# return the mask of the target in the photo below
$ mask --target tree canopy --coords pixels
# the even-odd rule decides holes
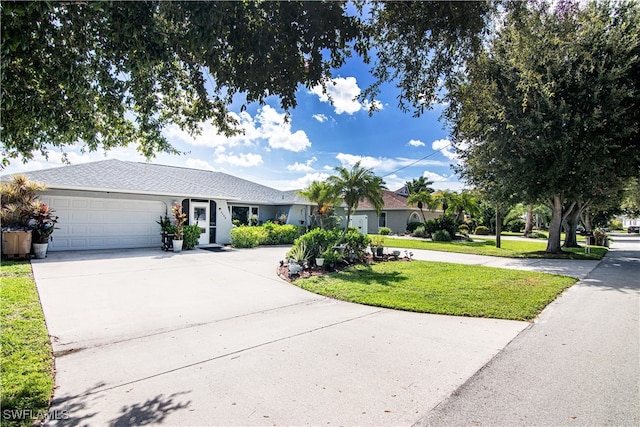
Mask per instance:
[[[61,148],[79,142],[88,150],[133,144],[148,158],[159,152],[177,152],[161,133],[169,122],[196,134],[202,121],[213,121],[220,131],[229,135],[238,132],[227,108],[238,93],[248,102],[263,102],[270,94],[279,97],[282,108],[286,110],[296,106],[295,94],[299,84],[309,87],[324,83],[331,69],[341,66],[353,48],[358,49],[361,30],[359,18],[346,15],[343,2],[192,2],[188,1],[104,2],[2,2],[1,81],[2,107],[2,150],[5,162],[10,158],[30,159],[36,151],[45,154],[52,148]]]
[[[559,2],[554,7],[545,3],[514,9],[507,15],[501,29],[483,52],[478,54],[464,72],[449,82],[451,105],[446,114],[453,126],[453,137],[462,160],[460,172],[469,183],[483,189],[497,200],[508,201],[512,198],[529,203],[542,199],[554,208],[547,251],[560,251],[560,225],[574,207],[619,189],[624,178],[637,175],[640,162],[639,80],[640,50],[639,6],[634,2],[608,3],[590,3],[582,8],[570,2]]]
[[[241,131],[228,111],[232,101],[264,103],[268,96],[276,96],[285,111],[296,107],[296,91],[302,86],[326,85],[335,69],[339,68],[354,51],[371,64],[375,83],[361,95],[372,100],[384,82],[394,82],[400,89],[399,103],[402,109],[414,108],[418,114],[439,98],[442,81],[479,47],[490,16],[495,9],[494,2],[412,2],[356,1],[359,13],[348,8],[347,2],[277,1],[152,1],[141,2],[63,1],[22,2],[5,0],[0,6],[2,35],[0,48],[1,126],[3,165],[15,158],[27,161],[36,153],[45,154],[78,144],[88,151],[131,145],[148,158],[160,152],[178,153],[161,132],[170,123],[196,135],[202,122],[212,122],[222,134],[231,135]]]

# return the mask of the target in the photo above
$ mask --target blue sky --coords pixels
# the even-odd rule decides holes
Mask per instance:
[[[439,104],[419,118],[414,118],[411,113],[404,113],[397,108],[397,89],[390,85],[384,86],[376,101],[381,110],[369,116],[367,105],[354,101],[354,97],[372,82],[368,65],[362,64],[358,57],[352,57],[344,67],[334,72],[333,82],[329,84],[333,106],[320,89],[299,88],[297,97],[298,106],[290,112],[290,122],[284,123],[284,111],[280,109],[277,98],[268,98],[266,105],[251,104],[244,112],[240,112],[241,102],[231,108],[245,130],[244,136],[228,138],[216,134],[216,129],[205,123],[201,135],[194,138],[174,127],[167,128],[164,133],[177,149],[187,153],[181,156],[161,154],[150,161],[154,163],[224,172],[282,190],[303,188],[314,180],[322,180],[334,173],[334,166],[351,167],[357,160],[383,178],[389,189],[396,190],[409,180],[422,176],[434,181],[433,188],[459,190],[463,187],[449,165],[456,164],[456,159],[449,145],[448,132],[438,119],[443,107]],[[116,149],[106,152],[83,153],[81,144],[65,149],[72,164],[115,158],[120,160],[145,161],[133,147]],[[52,150],[48,160],[40,156],[26,164],[14,160],[2,173],[12,173],[61,166],[61,154]]]

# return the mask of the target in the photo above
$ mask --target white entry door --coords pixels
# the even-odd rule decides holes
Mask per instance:
[[[190,225],[196,225],[200,228],[201,232],[198,243],[200,245],[205,245],[209,243],[209,222],[210,216],[209,207],[209,203],[201,202],[192,202],[190,205]]]

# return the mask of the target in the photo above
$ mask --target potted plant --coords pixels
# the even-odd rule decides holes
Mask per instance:
[[[2,224],[2,252],[4,256],[21,257],[26,257],[31,253],[32,233],[32,229],[30,225],[35,204],[37,197],[37,192],[45,189],[44,185],[30,181],[25,175],[15,175],[11,182],[6,182],[0,183],[1,203],[0,217]]]
[[[173,248],[173,240],[176,226],[172,224],[170,218],[166,215],[163,217],[161,216],[159,221],[155,221],[159,226],[160,224],[161,232],[162,245],[161,249],[165,251],[172,250]]]
[[[325,268],[332,270],[334,269],[336,265],[343,261],[344,258],[343,255],[333,248],[329,248],[323,252],[324,264]]]
[[[380,235],[376,235],[371,237],[371,250],[374,256],[378,257],[382,257],[384,253],[383,251],[384,249],[384,236]]]
[[[315,263],[317,267],[321,268],[324,265],[323,250],[322,246],[318,246],[318,255],[315,259]]]
[[[175,204],[172,209],[175,229],[173,240],[173,252],[181,252],[183,244],[183,230],[184,224],[187,219],[187,215],[182,212],[182,206],[179,204]]]
[[[304,242],[297,242],[290,250],[287,255],[289,260],[288,264],[289,268],[289,274],[297,274],[301,272],[304,268],[307,261],[309,257],[309,252]]]
[[[48,247],[48,243],[55,228],[58,218],[57,216],[53,215],[54,211],[47,205],[39,201],[35,201],[30,224],[32,228],[33,251],[36,258],[41,259],[46,257]]]

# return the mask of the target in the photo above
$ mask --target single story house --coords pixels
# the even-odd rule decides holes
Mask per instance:
[[[233,222],[248,223],[251,218],[256,218],[259,223],[286,218],[286,224],[307,225],[311,211],[311,204],[293,191],[281,191],[224,173],[153,164],[114,160],[107,160],[24,173],[30,180],[43,183],[48,187],[38,197],[53,209],[60,218],[49,247],[50,251],[161,247],[160,226],[155,222],[165,215],[171,216],[172,205],[181,204],[190,224],[201,227],[200,245],[229,243]],[[11,176],[3,176],[2,180],[8,180]]]
[[[383,190],[383,199],[384,205],[379,216],[369,201],[365,200],[360,200],[355,213],[355,217],[367,215],[367,232],[370,234],[378,234],[380,227],[386,227],[390,228],[393,234],[404,234],[406,230],[407,226],[410,222],[423,222],[422,214],[418,207],[408,205],[407,201],[408,197],[404,187],[396,191]],[[426,207],[423,211],[426,220],[438,218],[442,212],[431,212]]]

